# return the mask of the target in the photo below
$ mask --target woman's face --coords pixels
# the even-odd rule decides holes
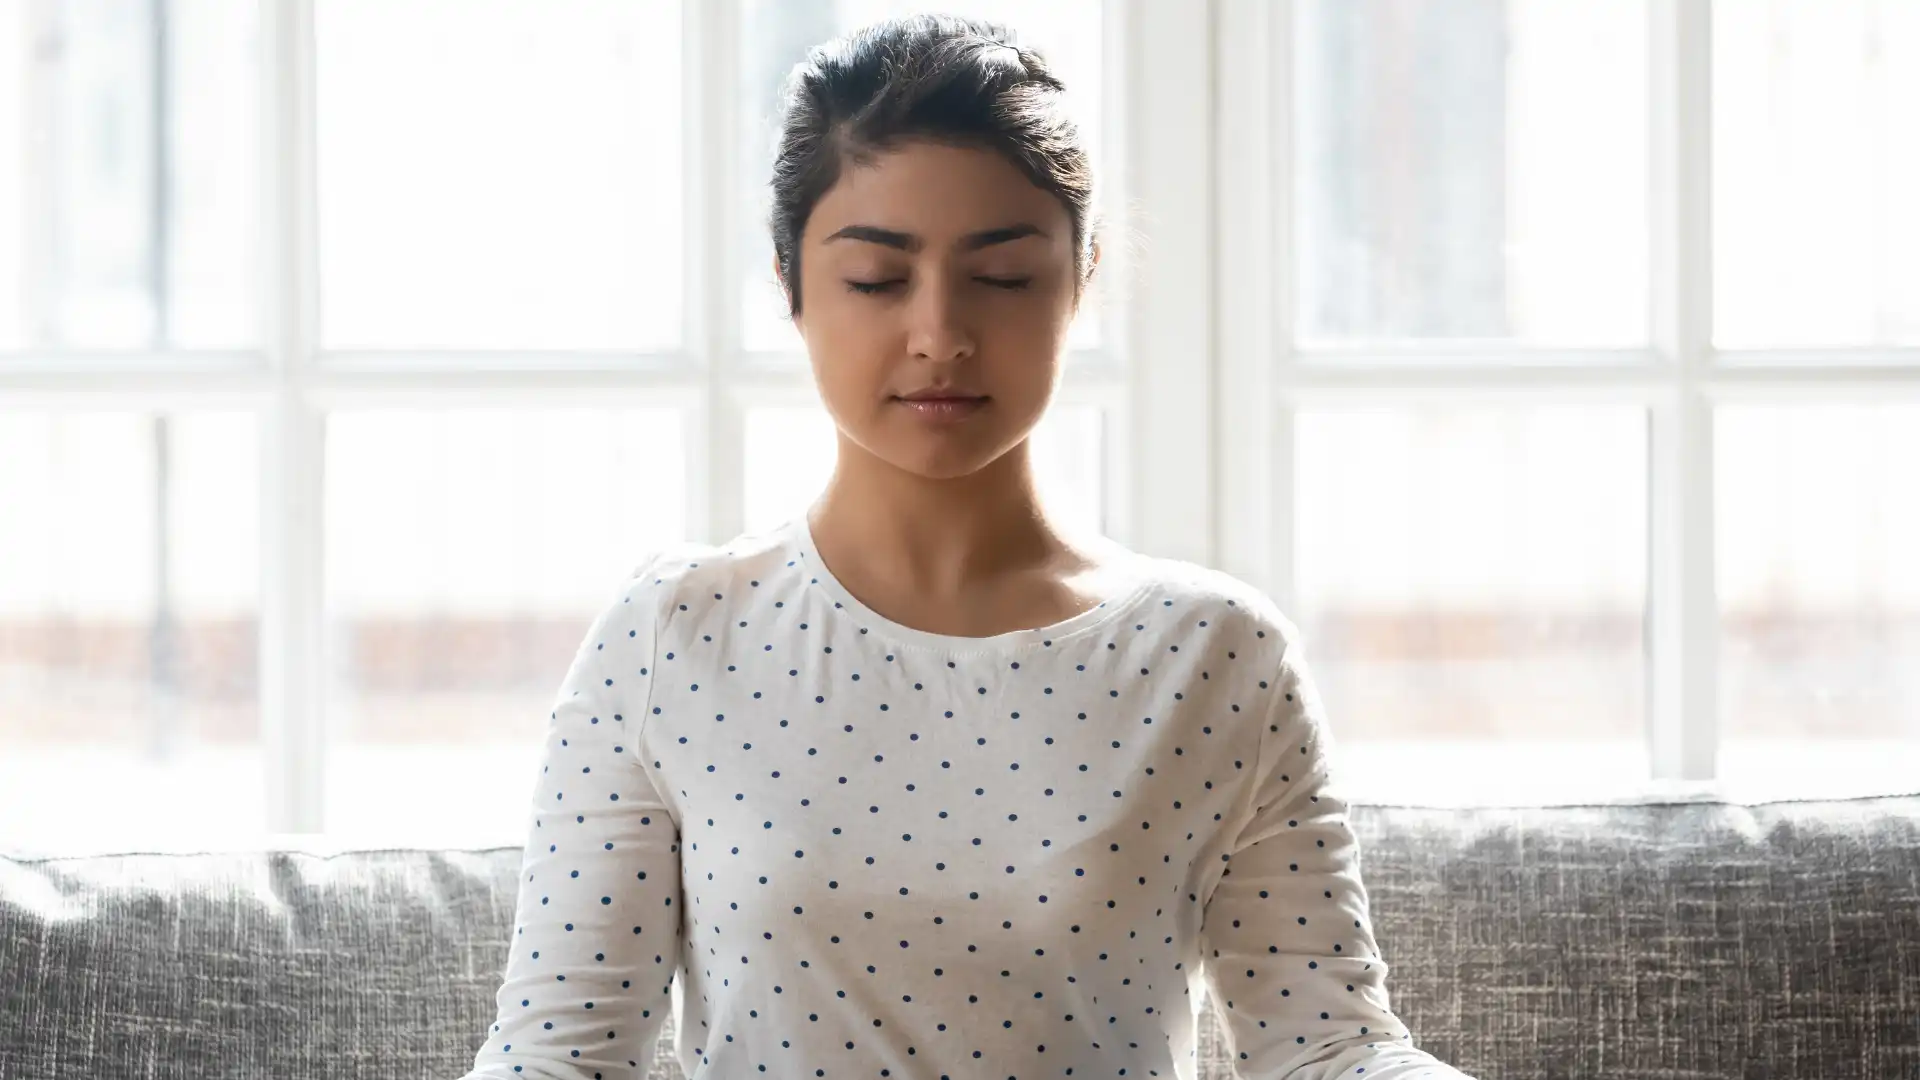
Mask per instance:
[[[963,476],[984,467],[1024,440],[1046,410],[1055,388],[1064,338],[1077,304],[1071,224],[1065,207],[995,152],[916,140],[906,142],[867,165],[849,164],[814,209],[800,239],[801,313],[794,319],[808,349],[819,391],[843,438],[901,469],[932,478]],[[946,408],[916,408],[900,398],[930,389],[985,399]]]

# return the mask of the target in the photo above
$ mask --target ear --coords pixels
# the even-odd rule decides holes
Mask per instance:
[[[771,257],[771,267],[774,278],[779,284],[782,297],[786,305],[788,312],[792,312],[792,290],[790,285],[782,274],[778,253],[776,251]],[[797,316],[789,316],[797,331],[799,327],[799,320]]]
[[[1077,315],[1080,309],[1087,290],[1091,286],[1101,255],[1099,240],[1095,239],[1090,244],[1090,258],[1085,277],[1077,282],[1073,303],[1073,311]]]

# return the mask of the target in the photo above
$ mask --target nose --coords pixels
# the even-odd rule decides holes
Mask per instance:
[[[909,297],[906,314],[908,322],[908,350],[914,357],[943,362],[966,358],[974,353],[975,341],[970,318],[956,289],[939,275],[928,275]]]

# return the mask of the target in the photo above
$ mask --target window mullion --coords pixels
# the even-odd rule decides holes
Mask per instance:
[[[744,428],[741,403],[732,388],[740,338],[736,264],[733,149],[740,105],[735,76],[740,52],[738,0],[686,0],[683,6],[683,131],[681,155],[685,212],[684,252],[687,354],[700,373],[701,403],[695,421],[686,425],[689,440],[688,528],[715,543],[738,534],[744,523]]]
[[[1214,317],[1217,326],[1219,376],[1214,395],[1218,496],[1213,509],[1220,568],[1261,588],[1288,614],[1294,613],[1292,414],[1296,404],[1283,393],[1282,368],[1293,363],[1290,271],[1293,264],[1291,248],[1291,3],[1262,0],[1221,0],[1215,27],[1215,130],[1217,219],[1229,225],[1216,231]]]
[[[1124,3],[1123,49],[1114,62],[1124,65],[1122,179],[1130,205],[1152,208],[1142,221],[1122,220],[1110,234],[1117,239],[1137,231],[1149,256],[1128,269],[1124,343],[1132,380],[1132,493],[1129,519],[1115,522],[1114,538],[1151,554],[1214,563],[1212,437],[1194,437],[1210,430],[1214,365],[1214,225],[1212,51],[1215,2],[1166,4],[1143,0]]]
[[[1718,739],[1718,617],[1715,578],[1713,411],[1708,387],[1712,368],[1711,13],[1706,0],[1651,0],[1651,76],[1652,338],[1668,380],[1651,413],[1650,460],[1647,731],[1651,771],[1656,782],[1715,780]]]
[[[313,95],[314,39],[311,0],[269,0],[260,4],[260,169],[263,233],[259,327],[271,374],[269,399],[259,414],[262,455],[260,503],[262,537],[259,632],[259,706],[267,798],[266,827],[270,833],[310,833],[322,830],[325,746],[322,554],[323,413],[307,397],[302,372],[312,362],[317,338]]]

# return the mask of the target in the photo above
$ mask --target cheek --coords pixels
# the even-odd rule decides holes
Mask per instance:
[[[891,360],[899,351],[885,321],[874,317],[873,311],[863,311],[865,298],[840,290],[836,296],[831,284],[805,299],[802,328],[805,345],[819,390],[829,410],[849,421],[870,407],[878,387],[889,377]]]
[[[982,377],[990,391],[1001,404],[1003,419],[1026,422],[1044,410],[1054,391],[1060,367],[1055,353],[1030,345],[1022,351],[1002,349],[992,353]]]
[[[1019,296],[1017,300],[1003,305],[996,322],[1010,332],[1016,331],[1022,337],[1034,343],[1028,349],[1058,347],[1064,340],[1074,312],[1074,296],[1070,276],[1063,275],[1035,283],[1033,291]]]
[[[1026,372],[1044,383],[1044,371],[1056,362],[1065,343],[1072,314],[1067,298],[1057,295],[1031,295],[1000,302],[979,327],[980,351],[998,371],[1014,377]]]
[[[884,328],[870,311],[864,311],[866,298],[847,290],[839,281],[823,277],[809,282],[802,309],[802,331],[810,349],[817,355],[836,356],[876,338]]]

